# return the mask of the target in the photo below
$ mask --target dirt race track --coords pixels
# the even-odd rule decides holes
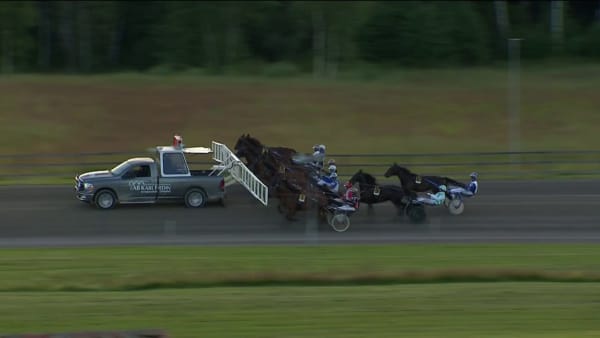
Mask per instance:
[[[20,186],[0,187],[0,247],[9,247],[117,245],[232,245],[287,244],[415,242],[436,242],[441,243],[464,242],[480,243],[495,242],[600,242],[600,181],[575,181],[554,182],[538,181],[516,182],[480,182],[480,195],[467,200],[464,214],[457,216],[450,215],[444,207],[427,207],[428,220],[423,224],[410,224],[406,218],[398,216],[392,204],[375,205],[371,215],[364,204],[352,217],[350,229],[344,233],[337,233],[326,227],[318,229],[313,221],[306,217],[292,223],[285,220],[276,208],[277,200],[271,198],[269,207],[264,207],[239,185],[228,186],[226,206],[209,205],[202,209],[187,209],[181,204],[140,205],[120,206],[110,211],[102,211],[76,200],[72,186]]]

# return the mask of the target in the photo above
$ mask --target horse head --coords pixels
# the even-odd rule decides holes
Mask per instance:
[[[245,141],[246,135],[243,135],[238,138],[234,147],[234,149],[236,156],[241,157],[245,157],[246,153],[246,143]]]
[[[394,164],[388,168],[384,175],[387,178],[396,175],[400,177],[405,176],[412,175],[412,173],[407,168],[400,166],[395,162],[394,163]]]
[[[354,174],[350,180],[350,181],[353,185],[355,182],[361,183],[359,184],[375,185],[377,184],[376,179],[374,176],[361,170],[360,170],[355,174]]]
[[[350,178],[349,181],[350,182],[353,184],[354,184],[357,182],[361,182],[364,178],[363,179],[363,174],[362,169],[361,169]]]
[[[397,174],[398,169],[397,168],[399,167],[395,161],[392,165],[388,168],[384,174],[385,177],[388,178],[392,176]]]
[[[248,134],[246,135],[242,135],[237,141],[234,148],[235,153],[237,157],[242,158],[246,158],[246,160],[256,160],[260,154],[262,146],[259,141],[253,138]]]
[[[251,145],[253,148],[262,148],[263,146],[263,144],[257,139],[247,134],[244,141]]]
[[[374,176],[368,173],[363,173],[364,181],[364,183],[366,183],[370,185],[375,185],[377,184],[376,179]]]

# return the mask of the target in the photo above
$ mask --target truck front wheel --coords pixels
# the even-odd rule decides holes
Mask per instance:
[[[196,188],[194,188],[189,190],[186,194],[184,198],[186,207],[191,208],[198,208],[202,207],[206,204],[206,200],[207,200],[205,192],[200,189]]]
[[[109,209],[114,208],[117,202],[116,196],[115,195],[112,191],[108,190],[102,190],[98,192],[97,192],[94,199],[94,204],[97,208],[105,210]]]

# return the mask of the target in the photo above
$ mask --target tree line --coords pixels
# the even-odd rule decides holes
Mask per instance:
[[[600,0],[590,1],[4,1],[0,2],[0,69],[2,73],[27,72],[60,72],[81,73],[160,69],[177,70],[195,68],[214,73],[238,72],[251,73],[270,65],[281,71],[311,72],[318,77],[335,77],[338,71],[362,63],[393,67],[428,67],[485,65],[506,59],[507,37],[523,38],[521,54],[524,59],[537,60],[552,57],[579,57],[600,60]]]

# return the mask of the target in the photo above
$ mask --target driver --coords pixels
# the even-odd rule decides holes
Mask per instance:
[[[358,188],[354,187],[351,181],[347,181],[344,185],[345,189],[346,187],[346,191],[344,194],[344,199],[347,203],[351,205],[357,210],[359,206],[359,202],[360,198],[358,194]]]
[[[319,170],[322,170],[324,166],[325,151],[326,149],[325,145],[321,144],[319,145],[314,145],[313,148],[313,156],[314,160],[313,164],[318,167]]]
[[[335,159],[329,159],[327,163],[327,166],[328,168],[332,166],[336,167],[336,173],[337,175],[337,170],[336,163]]]
[[[446,197],[446,193],[447,189],[445,185],[440,185],[438,188],[438,192],[434,194],[430,193],[426,193],[429,197],[428,198],[424,197],[420,197],[416,200],[430,205],[439,205],[443,204]]]
[[[322,187],[327,187],[329,190],[337,195],[339,190],[339,182],[337,178],[337,168],[334,164],[330,164],[328,168],[329,174],[321,177],[317,183],[317,185],[321,186]]]
[[[470,175],[471,181],[466,187],[458,187],[450,189],[450,193],[453,194],[460,194],[464,196],[470,197],[475,195],[476,193],[477,195],[478,187],[478,173],[473,171]]]

